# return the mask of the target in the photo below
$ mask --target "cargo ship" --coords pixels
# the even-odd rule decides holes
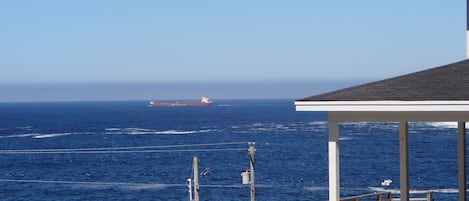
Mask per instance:
[[[150,105],[148,106],[157,107],[165,107],[190,106],[211,106],[213,103],[213,101],[209,99],[210,98],[203,96],[200,102],[164,102],[150,101],[149,103]]]

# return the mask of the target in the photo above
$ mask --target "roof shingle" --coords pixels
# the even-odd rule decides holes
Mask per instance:
[[[458,62],[405,75],[352,87],[326,93],[313,96],[298,100],[299,101],[378,101],[382,100],[407,101],[449,100],[469,100],[469,59]]]

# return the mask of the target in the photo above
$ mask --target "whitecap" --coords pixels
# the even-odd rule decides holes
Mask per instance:
[[[7,138],[22,137],[28,137],[40,135],[36,133],[31,133],[29,134],[17,134],[2,136],[0,136],[0,138]]]
[[[209,132],[213,130],[208,129],[206,130],[191,130],[187,131],[175,130],[170,130],[158,132],[156,132],[154,133],[161,134],[176,134],[178,135],[183,134],[187,134],[202,133]]]
[[[444,128],[457,128],[457,122],[429,122],[425,124],[435,127]],[[468,124],[466,122],[466,128]]]
[[[380,187],[368,187],[368,189],[374,191],[379,192],[388,191],[394,194],[396,194],[400,193],[400,189],[395,189]]]
[[[264,128],[254,128],[251,130],[256,131],[269,131],[272,129]]]
[[[310,125],[326,125],[329,123],[326,121],[316,121],[308,123]]]
[[[141,128],[107,128],[104,130],[106,130],[105,134],[123,134],[134,135],[163,134],[171,134],[178,135],[185,134],[189,134],[202,133],[215,131],[211,129],[199,130],[172,130],[174,129],[168,130],[164,130],[162,131],[149,129]]]
[[[339,137],[340,142],[341,141],[346,140],[350,140],[353,138],[349,137]]]
[[[436,189],[418,190],[409,190],[409,193],[414,194],[423,194],[428,192],[445,193],[458,193],[458,189],[448,188],[444,189]],[[380,192],[385,191],[389,191],[394,194],[398,194],[400,193],[400,189],[394,189],[379,187],[368,187],[369,190]]]
[[[185,185],[177,184],[126,184],[124,183],[120,185],[120,188],[123,188],[131,190],[137,190],[154,189],[159,189],[178,186],[183,186]]]
[[[132,127],[130,128],[124,128],[123,130],[127,131],[136,132],[150,132],[153,130],[142,128],[136,128]]]
[[[73,133],[54,133],[52,134],[40,134],[33,136],[33,138],[40,139],[44,138],[48,138],[62,136],[69,135]]]
[[[311,186],[307,187],[302,187],[306,190],[313,191],[321,191],[328,190],[328,187],[322,186]]]
[[[105,131],[120,131],[123,129],[121,128],[105,128]]]
[[[460,191],[457,189],[448,188],[446,189],[437,189],[431,190],[432,192],[445,193],[457,193]]]
[[[57,137],[60,136],[69,135],[73,133],[52,133],[48,134],[34,133],[28,133],[26,134],[17,134],[2,136],[0,136],[0,138],[17,138],[30,137],[38,139],[43,138]]]

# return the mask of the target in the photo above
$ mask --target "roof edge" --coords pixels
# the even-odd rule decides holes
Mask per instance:
[[[295,101],[296,111],[370,111],[424,111],[449,111],[447,112],[456,111],[469,111],[469,101]]]

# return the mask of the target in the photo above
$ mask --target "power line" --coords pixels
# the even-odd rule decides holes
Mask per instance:
[[[136,183],[114,182],[91,182],[69,181],[65,181],[43,180],[28,180],[8,179],[0,179],[0,182],[5,182],[28,183],[37,183],[60,184],[74,184],[85,185],[108,186],[134,186],[146,188],[146,187],[151,188],[151,187],[155,188],[176,187],[182,187],[187,185],[185,184],[165,184],[157,183],[159,184],[153,183]],[[224,188],[243,188],[244,186],[240,184],[200,184],[201,187]],[[283,185],[262,185],[256,184],[256,186],[261,187],[268,188],[279,187],[283,187]]]
[[[0,151],[0,154],[101,154],[122,153],[161,153],[182,152],[212,152],[233,151],[244,151],[247,149],[243,148],[225,148],[223,149],[186,149],[164,150],[113,150],[91,151],[51,151],[53,150],[47,151],[28,151],[20,150],[16,151],[12,150]]]
[[[107,150],[105,151],[113,150],[117,150],[138,149],[151,149],[166,148],[187,147],[208,146],[230,145],[243,144],[247,144],[250,142],[227,142],[223,143],[217,143],[195,144],[190,144],[172,145],[150,146],[144,146],[122,147],[115,147],[93,148],[82,148],[60,149],[36,149],[14,150],[0,150],[0,153],[8,152],[12,152],[16,153],[21,152],[58,152],[79,151],[94,151]]]
[[[93,185],[97,185],[101,186],[105,185],[114,186],[118,185],[135,186],[139,186],[158,187],[174,187],[185,186],[185,184],[161,184],[141,183],[132,183],[112,182],[89,182],[69,181],[62,181],[42,180],[24,180],[4,179],[0,179],[0,182],[7,182],[28,183],[41,183],[62,184],[74,184]]]

